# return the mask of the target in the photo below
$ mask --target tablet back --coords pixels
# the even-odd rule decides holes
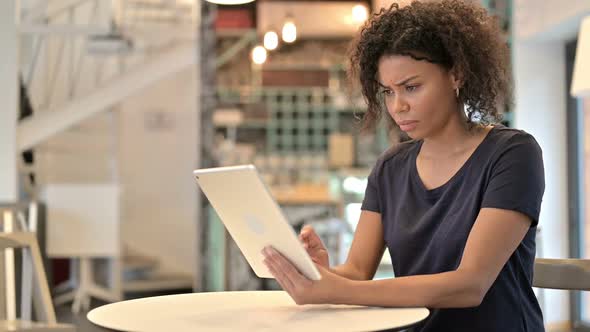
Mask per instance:
[[[223,167],[197,170],[193,172],[197,182],[252,268],[257,276],[264,278],[273,278],[263,262],[264,257],[261,252],[264,247],[270,245],[280,252],[296,266],[300,272],[310,279],[319,281],[320,275],[316,267],[300,242],[295,232],[272,197],[269,191],[261,179],[254,165],[243,165],[239,166]]]

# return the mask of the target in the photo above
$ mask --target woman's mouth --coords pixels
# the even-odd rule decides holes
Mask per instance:
[[[412,131],[417,127],[418,121],[412,120],[407,120],[398,122],[397,123],[402,131],[407,132]]]

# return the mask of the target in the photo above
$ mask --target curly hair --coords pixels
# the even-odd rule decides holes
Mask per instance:
[[[468,122],[486,124],[498,122],[501,118],[497,105],[507,105],[512,102],[511,83],[509,76],[509,54],[507,42],[503,38],[496,19],[488,15],[487,11],[473,1],[449,0],[432,2],[413,1],[410,5],[401,8],[396,2],[387,9],[383,8],[377,13],[373,14],[361,29],[350,49],[350,77],[360,81],[362,93],[368,105],[367,111],[362,118],[362,131],[368,131],[374,129],[383,112],[383,103],[378,94],[379,86],[377,81],[378,65],[380,58],[385,55],[406,55],[418,60],[425,60],[453,71],[461,80],[459,99],[466,106]],[[394,121],[388,117],[390,127],[395,127]]]

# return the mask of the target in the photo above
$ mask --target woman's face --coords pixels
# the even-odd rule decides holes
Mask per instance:
[[[385,102],[388,113],[404,132],[414,139],[421,139],[433,136],[440,132],[452,121],[461,120],[460,114],[457,110],[457,102],[455,89],[458,85],[453,75],[443,67],[426,61],[418,61],[408,56],[396,55],[381,56],[378,65],[378,80],[381,90],[381,94]]]

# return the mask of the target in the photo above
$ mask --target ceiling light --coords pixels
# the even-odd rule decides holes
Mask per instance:
[[[360,4],[356,4],[352,9],[352,18],[355,23],[361,23],[365,22],[368,18],[368,10],[366,6]]]
[[[296,26],[294,22],[291,18],[288,17],[283,26],[282,31],[282,38],[284,42],[288,43],[292,43],[296,40],[297,36],[297,30]]]
[[[264,38],[264,47],[268,50],[273,50],[277,48],[279,40],[278,39],[278,34],[274,31],[269,31],[265,33]]]
[[[261,46],[256,46],[252,51],[252,59],[254,63],[260,65],[266,62],[267,56],[267,52],[265,48]]]

